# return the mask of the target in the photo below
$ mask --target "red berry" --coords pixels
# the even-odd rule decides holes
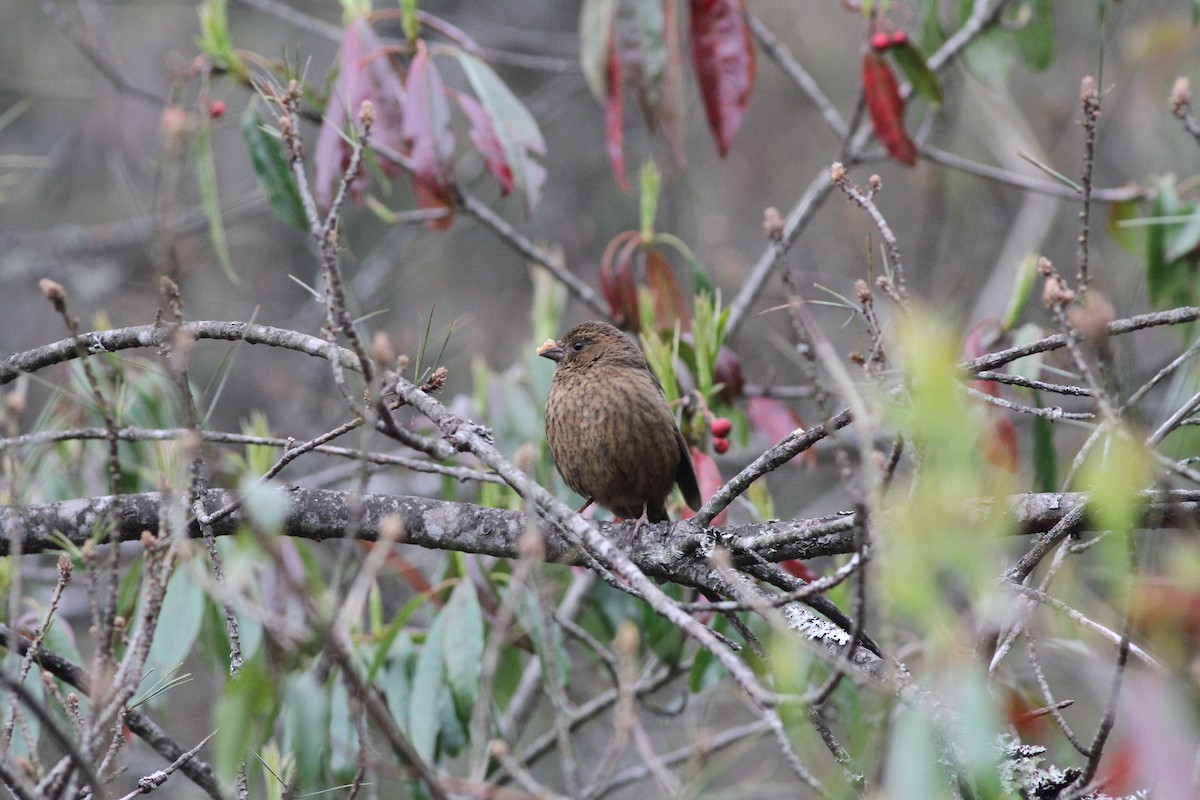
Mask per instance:
[[[732,428],[732,423],[728,418],[722,417],[717,417],[712,420],[711,427],[712,434],[716,437],[724,438],[728,436]]]
[[[226,110],[226,106],[224,102],[219,100],[211,101],[209,108],[209,115],[211,119],[217,119],[223,116]]]
[[[906,31],[902,30],[896,30],[891,37],[891,46],[902,46],[908,43],[908,37]]]
[[[714,436],[713,441],[713,448],[717,454],[725,454],[729,449],[730,444],[728,439],[722,437]]]
[[[870,46],[877,51],[882,51],[888,49],[892,43],[891,37],[886,32],[877,32],[872,34],[869,40]]]

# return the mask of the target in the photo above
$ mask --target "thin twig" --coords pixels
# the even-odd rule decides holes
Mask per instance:
[[[1081,296],[1086,294],[1090,285],[1089,262],[1089,219],[1091,208],[1093,189],[1092,183],[1096,140],[1096,125],[1100,110],[1100,96],[1093,77],[1087,76],[1083,79],[1080,98],[1083,116],[1082,122],[1085,134],[1084,147],[1085,155],[1081,183],[1080,231],[1078,237],[1078,271],[1077,278],[1078,290]]]

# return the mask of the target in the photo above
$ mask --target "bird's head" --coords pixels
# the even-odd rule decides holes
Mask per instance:
[[[538,348],[537,354],[559,364],[560,368],[580,367],[601,361],[627,365],[645,367],[645,360],[640,351],[619,329],[603,321],[589,321],[576,326],[566,333],[560,341],[548,340]]]

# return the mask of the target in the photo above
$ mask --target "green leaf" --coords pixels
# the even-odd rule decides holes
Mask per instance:
[[[417,0],[400,0],[402,30],[403,30],[406,40],[411,44],[415,43],[420,30],[420,27],[417,15]]]
[[[329,766],[338,781],[349,781],[357,768],[357,755],[359,744],[353,708],[355,704],[351,702],[343,681],[335,680],[330,690],[328,738],[330,743]],[[390,691],[387,698],[391,700]]]
[[[1032,380],[1039,379],[1044,361],[1044,354],[1036,353],[1011,363],[1007,368],[1010,373]],[[1014,347],[1022,347],[1044,338],[1045,332],[1041,327],[1033,323],[1026,323],[1015,329],[1012,333],[1012,343]]]
[[[708,649],[701,648],[697,652],[689,676],[689,691],[693,694],[698,694],[720,682],[726,674],[726,670]],[[713,630],[722,632],[729,628],[729,624],[724,616],[715,615],[711,626]]]
[[[219,777],[227,784],[231,782],[239,764],[250,756],[250,749],[257,749],[272,727],[274,718],[276,683],[261,661],[257,658],[246,662],[238,677],[229,680],[215,706],[214,714],[217,731],[215,740],[216,766]]]
[[[947,37],[940,20],[940,12],[941,2],[927,2],[922,4],[920,32],[920,41],[924,52],[935,52],[945,42]]]
[[[579,23],[580,55],[581,67],[589,90],[598,103],[603,105],[606,97],[608,50],[611,31],[612,7],[613,0],[584,0],[580,13]]]
[[[147,661],[147,672],[152,670],[159,676],[179,667],[192,651],[202,626],[206,599],[202,588],[187,575],[186,570],[176,570],[169,582]]]
[[[1007,331],[1012,330],[1019,322],[1021,313],[1028,300],[1037,276],[1036,255],[1030,253],[1018,264],[1014,277],[1014,286],[1002,321],[1003,329]]]
[[[570,662],[559,626],[555,624],[547,624],[546,613],[538,601],[536,593],[531,591],[525,591],[520,601],[521,619],[524,627],[530,634],[534,644],[535,651],[542,661],[544,669],[556,669],[558,682],[564,686],[568,684],[570,675]]]
[[[1194,251],[1198,241],[1198,216],[1194,205],[1181,202],[1173,178],[1167,177],[1161,180],[1151,210],[1151,218],[1147,221],[1147,286],[1152,305],[1159,309],[1182,305],[1195,304],[1199,290],[1197,278],[1197,261]]]
[[[458,48],[448,49],[457,58],[475,94],[493,121],[494,128],[514,177],[514,183],[525,196],[527,212],[537,205],[546,175],[545,169],[532,156],[546,153],[545,142],[535,120],[528,110],[488,65],[477,57]]]
[[[1052,6],[1052,0],[1030,0],[1020,8],[1021,20],[1025,23],[1015,34],[1018,51],[1022,61],[1028,69],[1038,72],[1045,71],[1052,63],[1055,52],[1055,31]]]
[[[1146,247],[1144,226],[1129,224],[1143,215],[1141,200],[1127,200],[1109,205],[1106,217],[1106,229],[1110,237],[1124,250],[1131,255],[1139,255]]]
[[[654,237],[654,229],[661,184],[661,174],[653,160],[649,158],[643,163],[640,175],[641,203],[640,201],[641,235],[644,244],[651,242]]]
[[[1043,492],[1056,492],[1058,487],[1057,460],[1054,443],[1054,427],[1050,420],[1040,415],[1032,418],[1032,429],[1033,445],[1031,454],[1034,472],[1034,491]],[[1035,407],[1042,408],[1043,404],[1039,393],[1031,392]]]
[[[946,772],[939,764],[939,756],[934,740],[933,726],[920,709],[909,707],[901,707],[896,716],[893,735],[889,738],[883,782],[878,790],[885,797],[908,798],[944,797],[950,794],[945,783]]]
[[[215,161],[211,141],[211,121],[205,116],[197,128],[196,143],[196,169],[198,185],[201,196],[201,205],[209,226],[209,237],[219,264],[227,277],[234,285],[241,286],[241,279],[234,269],[229,253],[218,193]]]
[[[1003,87],[1015,64],[1015,57],[1009,32],[995,28],[991,28],[979,35],[963,51],[963,58],[968,67],[975,76],[992,87]]]
[[[1164,300],[1168,294],[1170,275],[1170,265],[1166,257],[1167,230],[1165,225],[1156,224],[1149,227],[1147,234],[1147,287],[1151,304],[1158,308],[1164,307]],[[1172,216],[1178,212],[1179,202],[1173,179],[1165,176],[1159,183],[1151,208],[1152,218]]]
[[[327,738],[330,728],[328,691],[308,671],[290,676],[285,683],[283,693],[283,746],[291,755],[297,771],[298,789],[316,789],[322,773],[322,765],[328,761],[330,744]]]
[[[444,625],[454,634],[443,639],[443,651],[447,681],[457,709],[462,719],[468,719],[477,697],[485,639],[484,621],[474,585],[469,579],[459,581],[446,605],[440,613],[445,619]]]
[[[910,40],[906,39],[900,44],[892,47],[890,51],[907,79],[911,83],[916,94],[926,100],[935,107],[940,107],[943,101],[943,92],[938,76],[928,65],[922,51]]]
[[[1188,255],[1200,245],[1200,213],[1190,204],[1185,204],[1184,213],[1180,222],[1168,228],[1167,247],[1165,258],[1169,261],[1177,261]]]
[[[241,117],[241,128],[254,171],[272,209],[284,222],[301,229],[308,229],[302,202],[293,173],[289,166],[282,142],[267,126],[255,103],[250,103]]]
[[[1140,516],[1142,504],[1139,492],[1150,486],[1154,473],[1151,457],[1141,441],[1124,429],[1109,429],[1100,444],[1092,449],[1079,472],[1079,485],[1091,492],[1090,510],[1093,517],[1101,527],[1119,532],[1130,531]]]
[[[199,6],[200,25],[201,35],[196,42],[199,49],[208,56],[214,66],[239,74],[245,72],[245,68],[233,45],[228,23],[226,0],[206,0]]]
[[[281,530],[290,510],[290,500],[283,488],[272,482],[264,483],[247,476],[241,481],[240,488],[243,498],[243,508],[251,522],[257,529],[268,532],[276,532]]]
[[[428,761],[433,758],[440,724],[439,706],[446,691],[444,661],[445,613],[438,613],[428,631],[418,658],[412,682],[412,693],[409,699],[409,735],[418,754]]]
[[[378,681],[386,696],[389,709],[400,726],[407,730],[409,726],[409,718],[412,702],[412,676],[415,671],[418,651],[408,633],[404,632],[394,639],[386,654],[386,666],[380,673]]]

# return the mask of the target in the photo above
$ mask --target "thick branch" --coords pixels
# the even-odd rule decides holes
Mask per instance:
[[[524,513],[426,498],[310,489],[284,487],[291,506],[283,531],[285,535],[319,541],[344,539],[348,530],[355,530],[356,538],[374,542],[382,519],[393,514],[405,527],[403,542],[423,547],[519,559],[517,539],[525,529]],[[775,521],[720,529],[724,545],[732,550],[736,564],[740,565],[850,553],[854,550],[849,519],[821,517],[808,520]],[[0,506],[0,557],[11,554],[11,532],[22,531],[21,553],[30,554],[63,550],[64,539],[79,547],[91,537],[96,522],[110,514],[117,500],[110,495],[22,507]],[[636,537],[633,523],[598,522],[601,533],[645,572],[656,577],[678,580],[695,547],[694,538],[679,532],[696,530],[691,522],[645,524]],[[1035,534],[1047,531],[1087,500],[1084,493],[1029,493],[1007,499],[1014,533]],[[1200,490],[1179,490],[1167,492],[1143,492],[1145,518],[1165,529],[1200,523]],[[143,531],[158,532],[161,495],[152,492],[121,495],[119,529],[110,537],[120,541],[137,541]],[[544,530],[547,561],[581,564],[587,563],[556,528]],[[234,496],[221,490],[208,490],[200,498],[210,512],[228,503]],[[214,535],[231,535],[243,521],[239,512],[213,523]],[[981,521],[994,512],[994,502],[980,500],[975,511]],[[1095,530],[1085,515],[1078,530]],[[199,527],[192,521],[190,535],[200,537]]]

